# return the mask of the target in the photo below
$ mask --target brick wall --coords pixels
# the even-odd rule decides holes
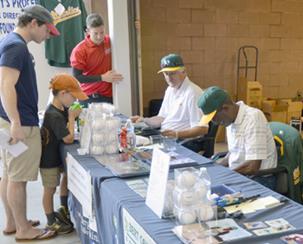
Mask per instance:
[[[236,77],[237,49],[243,45],[256,45],[259,49],[259,70],[258,79],[264,87],[264,96],[276,98],[287,97],[293,97],[299,89],[303,90],[303,24],[303,0],[144,0],[140,1],[141,15],[142,57],[144,101],[144,106],[148,107],[148,101],[153,98],[159,98],[163,96],[166,85],[162,75],[157,74],[161,57],[169,53],[174,52],[181,54],[186,65],[191,80],[204,88],[216,84],[234,93]]]

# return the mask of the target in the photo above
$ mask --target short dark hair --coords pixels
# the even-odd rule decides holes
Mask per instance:
[[[22,28],[23,27],[27,26],[34,18],[26,13],[20,13],[22,14],[18,16],[17,26]],[[40,26],[46,23],[41,21],[37,19],[36,18],[38,26]]]
[[[87,28],[93,28],[97,27],[105,25],[104,24],[104,23],[103,19],[101,15],[96,13],[91,13],[93,14],[88,15],[86,19],[86,24]]]
[[[52,92],[53,96],[57,96],[60,91],[61,90],[52,89]]]

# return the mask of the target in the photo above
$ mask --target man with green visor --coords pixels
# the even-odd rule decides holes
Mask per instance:
[[[228,147],[228,154],[219,163],[225,166],[229,166],[232,170],[245,175],[255,175],[259,169],[264,169],[275,168],[277,165],[277,155],[273,136],[268,123],[263,113],[259,110],[245,104],[241,101],[236,103],[233,102],[229,94],[224,90],[218,87],[214,86],[206,89],[199,99],[198,104],[204,115],[201,120],[201,125],[206,124],[210,121],[216,124],[222,125],[226,127]],[[274,190],[276,184],[274,175],[264,177],[253,177],[254,180]]]
[[[195,137],[206,134],[208,130],[208,126],[200,126],[199,123],[202,113],[197,105],[198,99],[203,90],[188,79],[182,58],[176,54],[169,54],[161,59],[161,70],[157,73],[163,73],[168,86],[158,115],[148,118],[143,118],[139,116],[133,116],[131,121],[136,122],[144,121],[149,127],[160,128],[161,126],[162,135],[179,139]]]

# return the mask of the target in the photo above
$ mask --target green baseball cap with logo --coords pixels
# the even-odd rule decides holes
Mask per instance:
[[[166,56],[164,56],[161,60],[161,65],[160,63],[161,68],[162,69],[157,72],[159,73],[169,71],[174,71],[179,70],[183,68],[184,68],[184,64],[182,59],[180,55],[176,54],[170,54]]]
[[[60,34],[60,33],[53,23],[53,18],[49,11],[47,9],[40,5],[36,4],[37,5],[32,5],[25,8],[21,11],[25,14],[46,24],[47,28],[48,28],[51,35],[54,36],[59,36]]]
[[[229,97],[228,93],[224,90],[216,86],[212,86],[212,87],[207,88],[200,97],[198,101],[198,106],[202,111],[204,115],[202,117],[200,123],[200,125],[207,125],[214,117],[218,109],[224,104],[225,100]]]

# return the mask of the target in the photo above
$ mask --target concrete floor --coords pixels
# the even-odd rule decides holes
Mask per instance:
[[[43,211],[42,204],[42,186],[40,178],[38,181],[28,183],[27,189],[28,195],[27,203],[28,207],[28,217],[31,219],[39,219],[41,223],[40,228],[44,227],[46,223],[46,218]],[[79,244],[81,243],[75,231],[73,233],[65,235],[61,235],[51,240],[43,241],[43,244],[53,244],[57,243],[64,244]],[[5,236],[1,233],[4,227],[5,221],[4,209],[1,202],[0,213],[0,244],[11,244],[15,243],[15,235],[9,236]],[[217,143],[215,148],[215,152],[221,152],[227,150],[227,145],[224,143]],[[60,195],[56,194],[55,199],[55,206],[59,206],[58,200]],[[33,243],[40,243],[38,242],[26,242],[30,244]]]
[[[37,181],[28,183],[27,190],[28,195],[27,202],[28,215],[29,219],[40,220],[41,224],[39,227],[42,228],[46,225],[46,218],[43,211],[42,202],[42,184],[40,179]],[[41,242],[37,241],[33,242],[25,242],[30,244],[33,243],[53,244],[57,243],[64,244],[79,244],[81,243],[75,231],[74,232],[66,235],[59,235],[53,239]],[[4,236],[1,231],[4,229],[5,219],[4,209],[1,201],[0,210],[0,244],[11,244],[15,243],[15,235],[9,236]],[[55,197],[56,198],[55,203],[56,209],[59,205],[59,196],[57,193]]]

